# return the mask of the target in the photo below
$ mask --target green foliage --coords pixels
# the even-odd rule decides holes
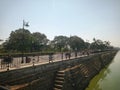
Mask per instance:
[[[30,46],[31,42],[31,33],[27,30],[23,29],[25,30],[21,29],[19,29],[15,31],[12,31],[8,40],[3,44],[5,48],[5,49],[9,51],[9,50],[16,51],[25,52],[29,51],[31,44]]]
[[[91,42],[90,48],[94,50],[103,50],[110,49],[111,45],[110,47],[110,42],[108,41],[103,41],[99,39],[96,40],[94,37],[92,44]]]
[[[50,41],[48,40],[46,35],[39,32],[36,32],[32,33],[28,30],[24,29],[17,29],[19,30],[12,31],[9,37],[0,47],[0,52],[11,53],[30,53],[32,54],[36,52],[46,52],[44,53],[53,52],[59,52],[74,51],[89,50],[87,49],[96,50],[104,50],[112,48],[109,41],[104,41],[97,39],[97,40],[94,38],[92,43],[86,42],[81,38],[77,36],[70,36],[70,37],[59,35],[61,36],[56,36],[55,35],[54,40]]]
[[[3,43],[4,48],[6,51],[13,52],[25,52],[38,51],[41,49],[39,48],[46,45],[48,40],[46,36],[43,34],[37,32],[32,34],[31,34],[29,30],[23,29],[17,29],[19,30],[12,31],[8,40],[5,40],[7,41]]]
[[[71,48],[71,49],[75,51],[76,50],[81,50],[85,49],[85,44],[84,40],[77,36],[71,36],[69,39],[69,44]]]
[[[38,32],[36,32],[32,34],[32,43],[33,51],[38,51],[46,49],[44,48],[47,47],[47,44],[49,40],[47,38],[45,34],[42,34]]]
[[[67,48],[68,42],[68,37],[64,36],[60,35],[62,36],[55,36],[54,40],[50,43],[53,45],[54,49],[56,49],[56,50],[61,52],[63,49]]]

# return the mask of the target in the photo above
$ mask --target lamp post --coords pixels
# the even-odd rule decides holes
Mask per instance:
[[[23,32],[22,37],[23,41],[22,39],[22,47],[24,47],[24,32],[25,28],[24,30],[25,27],[29,27],[29,25],[27,21],[26,23],[23,19],[23,24],[22,28]],[[24,50],[23,49],[25,48],[22,48],[22,63],[23,61],[23,56]]]

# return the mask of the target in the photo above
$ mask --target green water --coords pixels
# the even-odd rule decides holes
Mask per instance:
[[[105,69],[104,69],[96,76],[92,79],[87,89],[86,87],[86,90],[120,90],[120,51],[119,51],[114,58],[112,63]]]

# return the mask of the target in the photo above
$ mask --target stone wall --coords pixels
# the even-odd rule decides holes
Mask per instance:
[[[65,79],[64,84],[62,90],[84,90],[88,85],[90,81],[95,75],[99,73],[102,68],[106,67],[106,65],[107,65],[111,62],[114,57],[116,53],[117,52],[114,52],[110,53],[106,53],[98,55],[96,55],[91,58],[88,58],[90,59],[84,62],[82,62],[78,65],[70,68],[66,70],[64,70],[65,72]]]
[[[109,52],[106,52],[97,54],[84,57],[68,60],[56,62],[46,64],[37,66],[24,68],[10,71],[2,72],[0,74],[0,85],[4,86],[10,89],[11,90],[53,90],[55,78],[58,71],[65,71],[65,77],[64,84],[62,90],[84,90],[84,89],[88,84],[91,79],[92,78],[97,74],[98,74],[101,69],[105,67],[108,63],[110,63],[114,56],[115,56],[116,52],[117,51],[113,51]]]

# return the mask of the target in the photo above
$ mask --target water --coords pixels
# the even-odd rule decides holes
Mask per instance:
[[[112,63],[105,69],[104,69],[96,76],[92,79],[87,89],[86,87],[86,90],[120,90],[120,51],[119,51],[114,58]]]

